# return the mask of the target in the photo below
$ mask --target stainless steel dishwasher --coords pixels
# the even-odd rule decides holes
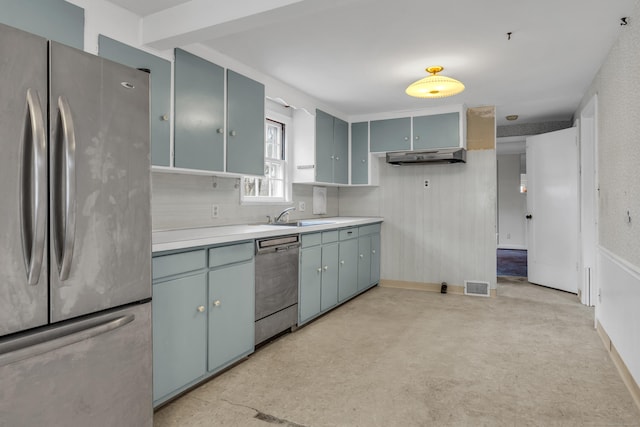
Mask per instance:
[[[259,344],[272,337],[297,325],[298,311],[298,284],[299,254],[300,240],[299,235],[288,235],[271,238],[256,240],[255,275],[255,345]]]

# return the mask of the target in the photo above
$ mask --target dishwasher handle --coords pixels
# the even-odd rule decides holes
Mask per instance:
[[[257,255],[261,255],[269,253],[273,253],[286,252],[290,250],[296,250],[300,248],[301,244],[300,243],[296,243],[294,244],[278,246],[275,246],[257,249]]]

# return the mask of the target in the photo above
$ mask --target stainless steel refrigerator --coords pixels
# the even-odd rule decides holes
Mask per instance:
[[[149,97],[148,74],[3,25],[0,32],[0,426],[152,426],[150,155],[149,146]]]

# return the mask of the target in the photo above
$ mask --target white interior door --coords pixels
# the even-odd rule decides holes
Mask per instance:
[[[578,235],[579,231],[578,166],[579,162],[576,127],[545,134],[528,137],[526,143],[527,181],[527,207],[528,261],[528,280],[534,283],[570,292],[577,293],[578,273]]]

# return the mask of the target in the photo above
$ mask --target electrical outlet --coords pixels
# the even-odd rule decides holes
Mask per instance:
[[[211,217],[214,218],[218,218],[219,216],[219,205],[215,204],[212,204]]]
[[[306,208],[305,202],[303,201],[299,201],[298,204],[298,211],[300,212],[304,212]]]
[[[426,179],[425,181],[424,179],[424,186],[425,188],[429,188],[430,186],[430,180]]]

